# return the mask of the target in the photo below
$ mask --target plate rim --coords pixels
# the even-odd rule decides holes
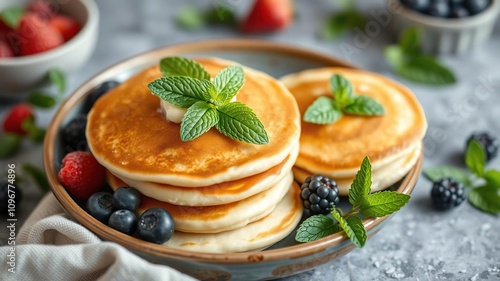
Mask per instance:
[[[180,261],[199,262],[207,264],[245,264],[249,263],[277,261],[285,259],[296,259],[319,253],[348,239],[343,231],[328,236],[314,241],[272,250],[235,253],[209,253],[189,251],[170,248],[141,240],[112,229],[96,220],[75,202],[59,182],[57,178],[55,154],[57,137],[64,119],[74,106],[83,100],[90,90],[102,82],[142,63],[141,62],[166,55],[185,54],[197,51],[222,50],[263,50],[269,52],[277,52],[300,57],[309,60],[337,66],[359,69],[355,66],[335,57],[315,51],[282,43],[259,40],[239,39],[224,39],[222,40],[208,40],[190,42],[171,45],[144,52],[125,59],[101,71],[85,82],[78,88],[63,102],[50,123],[45,137],[43,151],[43,161],[47,177],[52,191],[58,201],[69,215],[103,240],[116,243],[130,250],[160,258]],[[422,151],[417,162],[401,182],[397,191],[409,195],[414,188],[419,177],[423,159]],[[363,223],[368,232],[390,217],[364,219]]]

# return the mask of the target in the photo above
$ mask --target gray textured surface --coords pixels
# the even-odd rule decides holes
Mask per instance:
[[[480,212],[466,203],[451,212],[436,212],[431,208],[429,198],[430,184],[422,177],[415,188],[410,204],[401,211],[362,249],[357,249],[336,261],[321,266],[316,269],[284,280],[483,280],[500,280],[500,218]],[[449,164],[462,165],[462,153],[465,139],[473,130],[488,130],[500,137],[500,71],[500,26],[498,22],[493,37],[489,42],[473,52],[459,57],[442,57],[445,63],[455,69],[459,82],[455,85],[447,87],[430,87],[413,84],[395,77],[382,57],[383,47],[391,42],[385,27],[375,24],[379,29],[361,46],[354,36],[347,36],[333,42],[319,40],[317,35],[324,20],[335,8],[331,0],[297,1],[298,16],[294,26],[281,33],[251,37],[279,41],[301,46],[343,58],[364,68],[386,75],[402,82],[413,90],[423,105],[429,122],[429,128],[425,143],[425,155],[424,168],[439,164]],[[103,69],[125,58],[155,48],[186,41],[243,36],[237,32],[215,27],[193,32],[186,32],[176,28],[173,18],[179,8],[190,3],[196,4],[202,1],[126,0],[98,1],[101,12],[101,24],[98,46],[90,62],[80,70],[69,77],[69,93],[79,85]],[[1,167],[6,167],[7,162],[41,164],[41,148],[26,143],[23,152],[15,159],[1,162]],[[26,217],[40,197],[40,193],[29,182],[25,182],[26,198],[19,216]],[[367,1],[359,1],[358,5],[368,16],[385,9],[383,1]],[[248,5],[247,0],[231,0],[231,4],[242,13]],[[40,124],[48,125],[52,111],[39,111]],[[500,168],[500,159],[496,159],[490,166]],[[0,245],[5,243],[4,230],[0,234]],[[0,116],[5,113],[5,104],[2,100]],[[213,1],[206,1],[209,6]]]

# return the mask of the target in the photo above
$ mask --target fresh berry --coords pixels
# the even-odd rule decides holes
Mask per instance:
[[[257,0],[254,5],[248,16],[244,21],[242,26],[242,30],[247,33],[266,32],[271,32],[283,29],[291,24],[293,19],[293,8],[291,0]]]
[[[5,182],[0,185],[0,216],[9,216],[8,211],[10,208],[15,210],[14,214],[20,210],[20,203],[22,199],[23,195],[21,190],[18,185],[12,185],[8,182]],[[9,193],[9,184],[11,191]],[[10,198],[11,202],[8,202]]]
[[[42,19],[44,20],[48,20],[55,16],[57,12],[57,7],[55,2],[48,0],[35,0],[26,7],[28,11],[37,15]]]
[[[307,216],[310,216],[316,214],[325,214],[329,213],[334,206],[339,204],[339,193],[337,185],[335,181],[325,176],[315,175],[310,177],[306,178],[305,182],[301,185],[301,198],[303,201],[304,211]]]
[[[87,212],[92,216],[104,224],[108,224],[109,219],[111,215],[115,210],[115,208],[112,202],[112,194],[107,192],[98,192],[91,195],[87,201],[86,206]]]
[[[69,193],[77,199],[82,200],[86,200],[93,194],[100,191],[105,181],[105,168],[101,166],[90,152],[78,151],[67,153],[67,155],[62,159],[62,166],[58,174],[58,177],[60,181],[66,188]]]
[[[132,211],[136,211],[139,206],[141,201],[140,197],[140,193],[135,189],[131,187],[121,187],[116,190],[113,195],[113,203],[116,207],[118,209],[124,209]]]
[[[109,218],[108,222],[108,226],[121,232],[130,235],[132,235],[135,231],[137,227],[137,218],[135,214],[131,211],[129,210],[118,210],[114,212],[113,212]]]
[[[80,114],[71,120],[68,124],[63,127],[62,132],[62,139],[63,139],[66,151],[73,151],[77,150],[84,151],[88,150],[88,145],[85,134],[86,127],[87,121],[87,115]]]
[[[461,204],[466,198],[463,185],[458,181],[452,178],[444,178],[433,183],[433,186],[431,192],[431,198],[434,205],[438,210],[447,210],[457,206]]]
[[[12,133],[22,135],[26,135],[28,134],[27,130],[23,129],[22,123],[26,120],[30,118],[34,118],[32,106],[22,103],[21,103],[11,108],[11,109],[7,114],[4,120],[3,125],[3,130],[8,133]]]
[[[85,106],[84,107],[86,111],[89,111],[97,100],[99,98],[110,90],[120,85],[120,83],[116,81],[108,81],[103,83],[91,91],[87,98],[85,102]]]
[[[8,38],[8,33],[13,31],[11,29],[11,28],[6,25],[1,19],[0,21],[0,41],[9,39]]]
[[[15,57],[15,53],[10,43],[5,40],[0,39],[0,59],[3,58]]]
[[[499,145],[500,145],[498,140],[487,132],[474,132],[467,140],[466,145],[467,147],[472,140],[476,140],[480,142],[481,143],[486,154],[486,160],[487,162],[493,159],[497,156],[498,152]]]
[[[450,7],[448,3],[444,1],[435,1],[435,2],[431,4],[427,10],[424,12],[432,16],[437,17],[445,18],[449,17],[450,13]]]
[[[81,27],[81,25],[75,20],[69,17],[62,15],[57,15],[50,19],[49,24],[61,33],[64,39],[64,41],[68,41],[74,37],[80,31]]]
[[[20,54],[24,56],[31,55],[47,51],[57,47],[63,44],[64,40],[63,36],[55,29],[37,15],[33,13],[26,13],[21,19],[17,31],[19,39],[19,46]]]
[[[169,240],[172,236],[174,231],[174,221],[171,215],[165,210],[161,208],[151,208],[142,213],[138,221],[137,229],[137,233],[140,238],[146,241],[152,242],[158,244],[162,244]]]
[[[411,9],[417,11],[424,11],[428,9],[431,3],[431,1],[429,0],[402,0],[401,2],[406,6]]]
[[[470,15],[470,13],[464,6],[460,5],[455,5],[451,7],[450,17],[453,18],[462,18],[466,17]]]
[[[468,10],[471,15],[474,15],[479,13],[483,11],[490,5],[491,1],[492,0],[464,0],[464,5]]]

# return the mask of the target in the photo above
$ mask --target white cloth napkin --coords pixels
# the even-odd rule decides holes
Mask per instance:
[[[34,280],[38,281],[47,280],[53,281],[92,280],[196,280],[192,278],[166,266],[151,264],[117,244],[109,242],[103,242],[95,235],[86,228],[70,219],[59,204],[55,197],[51,194],[46,195],[32,213],[20,230],[17,236],[15,250],[15,273],[8,272],[10,265],[2,261],[1,266],[0,280]],[[11,251],[11,246],[2,246],[0,250],[0,256],[3,261]]]

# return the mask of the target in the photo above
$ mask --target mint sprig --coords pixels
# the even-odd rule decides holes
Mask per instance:
[[[382,217],[396,212],[410,200],[411,196],[392,191],[383,191],[370,194],[371,186],[371,164],[368,157],[365,157],[357,174],[349,190],[349,201],[352,205],[351,210],[344,215],[339,209],[333,208],[330,213],[332,217],[324,215],[315,215],[308,218],[299,226],[295,239],[299,242],[307,242],[316,240],[336,232],[335,230],[343,230],[353,243],[359,247],[363,247],[367,239],[367,235],[366,230],[363,224],[362,218]]]
[[[385,48],[385,56],[387,61],[394,67],[396,74],[411,81],[431,85],[443,85],[452,84],[456,82],[455,76],[452,70],[443,65],[435,58],[431,56],[423,54],[420,49],[421,35],[419,28],[412,27],[403,32],[397,45],[391,45]]]
[[[230,66],[222,70],[210,81],[210,76],[203,66],[192,60],[179,57],[169,57],[161,60],[160,68],[165,77],[155,80],[147,86],[153,94],[164,100],[182,108],[188,109],[181,122],[180,130],[182,141],[188,141],[193,140],[214,127],[223,134],[233,139],[254,144],[269,144],[268,136],[263,125],[251,108],[240,102],[230,102],[244,85],[244,72],[240,66]]]
[[[492,169],[486,170],[486,154],[482,145],[479,141],[473,140],[467,145],[465,156],[465,162],[468,169],[463,169],[446,166],[440,166],[428,168],[423,171],[423,175],[432,182],[439,180],[446,177],[451,177],[461,182],[466,188],[470,188],[468,195],[468,201],[476,208],[485,212],[496,214],[500,212],[500,171]]]
[[[366,96],[355,96],[352,84],[347,79],[340,75],[334,74],[330,79],[330,87],[333,97],[333,98],[322,96],[316,99],[307,109],[303,116],[303,120],[310,123],[321,124],[330,124],[335,122],[342,117],[343,114],[367,116],[376,116],[383,115],[385,111],[382,105],[377,102],[376,100]]]

